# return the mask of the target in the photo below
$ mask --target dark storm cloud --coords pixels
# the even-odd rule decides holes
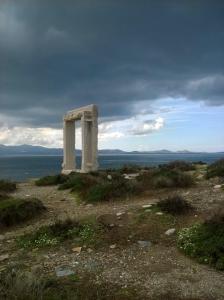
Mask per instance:
[[[122,0],[76,0],[71,1],[43,0],[1,0],[0,7],[0,101],[1,114],[19,119],[25,124],[37,126],[57,126],[61,119],[61,115],[69,109],[94,102],[100,106],[101,117],[110,118],[124,118],[136,113],[137,102],[148,100],[148,111],[151,102],[163,97],[185,97],[191,100],[201,100],[210,105],[224,105],[224,1],[199,1]]]

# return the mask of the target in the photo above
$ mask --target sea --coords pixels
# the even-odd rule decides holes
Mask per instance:
[[[7,179],[19,182],[23,182],[30,179],[42,177],[43,176],[57,174],[61,172],[61,168],[63,157],[61,156],[19,156],[11,157],[0,157],[0,179]],[[205,162],[209,164],[220,158],[224,158],[224,153],[187,153],[181,154],[174,153],[170,154],[132,154],[110,155],[100,155],[98,159],[99,161],[99,169],[118,168],[126,164],[136,164],[142,166],[156,166],[160,164],[165,164],[171,161],[176,160],[183,160],[193,162],[201,161]],[[76,157],[77,162],[77,166],[80,167],[81,161],[81,156]]]

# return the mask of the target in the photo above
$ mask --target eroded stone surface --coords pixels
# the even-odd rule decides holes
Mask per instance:
[[[68,174],[74,171],[77,171],[76,167],[75,156],[75,121],[81,120],[82,144],[82,155],[81,172],[86,173],[92,171],[96,171],[98,168],[97,154],[98,140],[98,110],[96,105],[90,105],[83,107],[70,111],[64,116],[64,128],[63,133],[64,151],[64,155],[62,167],[62,174]]]

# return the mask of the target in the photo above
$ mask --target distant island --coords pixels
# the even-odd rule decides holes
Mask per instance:
[[[36,155],[49,156],[59,156],[63,155],[63,149],[61,148],[49,148],[40,146],[26,145],[11,146],[1,145],[0,143],[0,155],[1,157],[8,156],[32,156]],[[174,151],[170,151],[165,149],[152,151],[125,151],[118,149],[101,149],[103,150],[99,150],[99,155],[112,155],[133,154],[186,154],[203,153],[207,153],[205,152],[193,152],[186,150]],[[77,149],[76,152],[77,155],[81,155],[81,150]],[[219,153],[224,153],[224,152],[216,152]]]

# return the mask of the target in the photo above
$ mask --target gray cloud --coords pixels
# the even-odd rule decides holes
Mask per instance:
[[[22,124],[36,126],[59,126],[62,115],[66,110],[91,103],[99,104],[102,118],[119,119],[128,117],[136,113],[139,101],[148,101],[149,104],[157,99],[164,97],[183,97],[196,101],[201,100],[210,105],[224,105],[223,91],[224,63],[224,2],[220,0],[177,1],[147,0],[138,1],[126,0],[117,1],[107,0],[78,0],[74,1],[42,0],[2,0],[0,7],[0,100],[1,114],[13,118]]]

